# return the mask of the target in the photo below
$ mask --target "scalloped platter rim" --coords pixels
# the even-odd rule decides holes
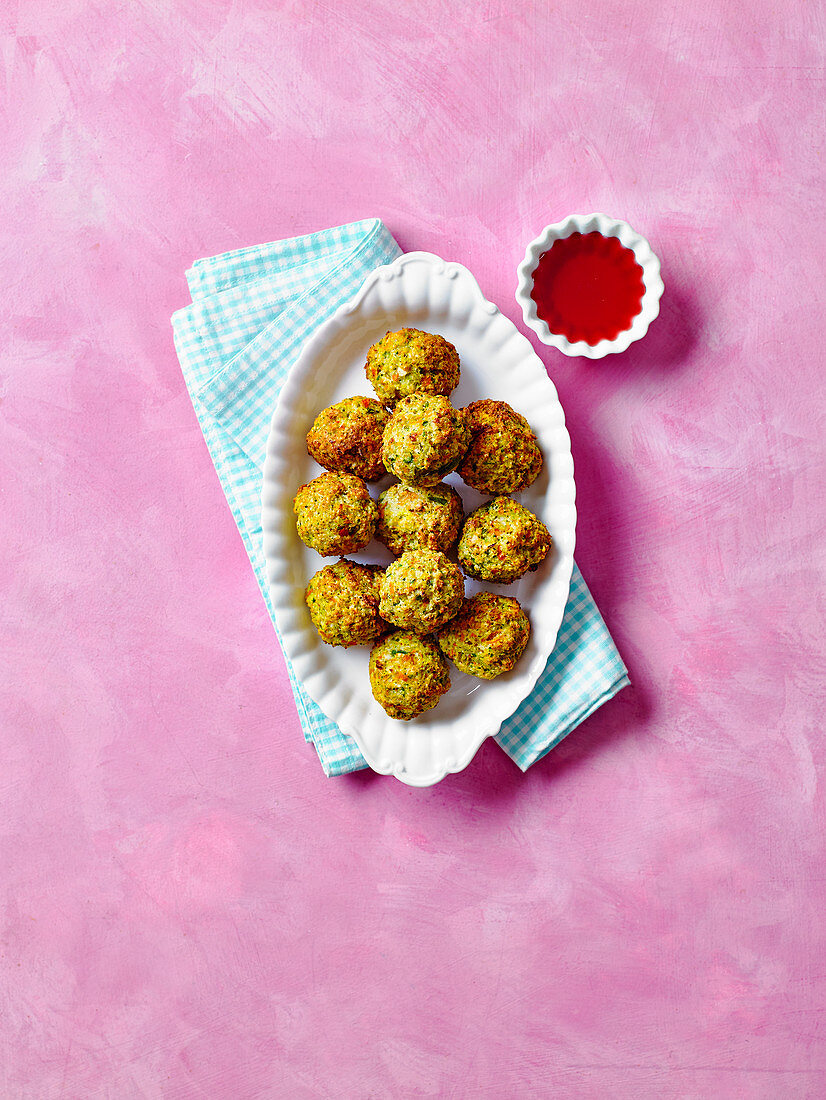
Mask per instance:
[[[428,253],[413,251],[372,272],[354,299],[343,305],[311,335],[283,386],[272,419],[263,474],[262,501],[263,546],[271,601],[282,646],[298,680],[326,716],[353,738],[371,768],[413,786],[427,786],[466,767],[484,740],[493,735],[533,689],[552,652],[567,600],[572,570],[576,520],[575,491],[570,441],[556,390],[527,338],[486,298],[468,269]],[[531,618],[532,633],[527,650],[513,671],[492,681],[479,681],[450,666],[451,688],[436,707],[408,723],[391,719],[372,697],[367,672],[370,647],[334,648],[319,641],[303,598],[308,577],[335,558],[323,559],[302,545],[295,531],[292,500],[300,484],[323,472],[306,453],[305,436],[315,416],[324,407],[350,395],[374,396],[362,369],[368,347],[388,331],[406,326],[438,332],[457,346],[463,375],[451,398],[458,408],[483,397],[506,401],[527,417],[541,445],[545,462],[537,482],[515,498],[540,516],[553,534],[554,547],[543,565],[511,585],[481,585],[467,578],[467,595],[484,588],[517,597]],[[445,480],[460,492],[467,512],[487,500],[453,475]],[[387,564],[392,557],[375,541],[351,559]],[[388,478],[369,486],[374,497],[392,481]]]

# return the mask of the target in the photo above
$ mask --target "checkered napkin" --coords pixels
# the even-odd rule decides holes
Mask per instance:
[[[186,274],[193,302],[172,317],[176,350],[197,417],[273,621],[262,546],[261,509],[262,472],[271,418],[282,383],[308,337],[338,306],[352,298],[372,271],[402,254],[383,222],[371,219],[304,236],[244,249],[197,261]],[[533,692],[503,725],[495,739],[523,771],[557,744],[586,717],[629,682],[627,672],[576,564],[567,607],[554,651]],[[286,662],[306,741],[313,743],[327,776],[347,773],[367,766],[355,742],[330,721],[307,695]]]

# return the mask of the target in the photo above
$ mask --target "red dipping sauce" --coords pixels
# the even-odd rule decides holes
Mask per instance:
[[[538,316],[547,323],[552,333],[565,336],[571,343],[583,341],[592,346],[603,340],[614,340],[621,332],[630,328],[634,318],[641,310],[644,287],[642,270],[631,250],[623,246],[617,238],[604,236],[598,232],[583,234],[576,232],[566,238],[555,241],[551,248],[540,256],[534,272],[531,296],[536,303]]]

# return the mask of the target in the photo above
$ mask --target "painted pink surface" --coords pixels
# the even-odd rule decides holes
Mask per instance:
[[[127,1097],[821,1097],[826,1095],[823,738],[823,330],[824,18],[821,4],[711,2],[401,3],[29,3],[3,4],[2,281],[2,766],[2,905],[0,1093],[4,1098]],[[664,311],[644,343],[595,365],[537,346],[567,408],[578,478],[579,560],[635,681],[525,777],[490,743],[466,772],[424,792],[364,774],[328,782],[301,736],[281,656],[200,434],[173,353],[169,315],[187,300],[183,271],[195,257],[367,216],[381,216],[405,248],[424,248],[469,265],[487,293],[516,321],[515,268],[526,244],[547,221],[594,208],[625,219],[648,236],[663,259]]]

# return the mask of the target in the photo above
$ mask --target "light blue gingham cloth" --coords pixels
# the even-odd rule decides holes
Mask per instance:
[[[248,248],[197,261],[186,274],[193,302],[172,317],[177,354],[199,423],[273,621],[262,548],[261,511],[262,472],[271,418],[282,383],[309,335],[343,303],[353,297],[372,270],[399,257],[402,251],[381,221],[370,219],[299,237]],[[554,651],[533,692],[502,726],[495,740],[523,771],[555,746],[584,719],[629,682],[627,672],[579,570],[575,564],[567,607]],[[323,714],[303,689],[286,662],[305,738],[314,745],[326,775],[337,775],[367,767],[356,743]]]

